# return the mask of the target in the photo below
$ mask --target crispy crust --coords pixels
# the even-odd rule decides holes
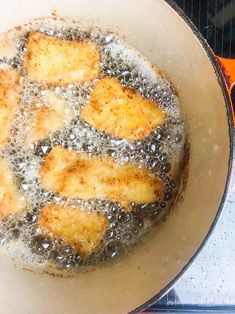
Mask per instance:
[[[140,204],[154,202],[162,196],[163,190],[163,182],[159,179],[153,176],[151,172],[147,169],[139,169],[137,166],[129,164],[120,165],[116,163],[109,157],[98,157],[90,158],[84,154],[78,154],[75,152],[71,152],[57,145],[48,155],[40,170],[40,180],[44,188],[54,192],[58,192],[63,197],[86,199],[105,199],[118,202],[123,205],[127,211],[133,209],[128,203],[133,202]]]
[[[81,112],[81,117],[86,121],[92,125],[98,130],[102,131],[120,138],[126,139],[132,141],[144,138],[159,125],[163,123],[165,115],[159,108],[154,101],[144,98],[137,92],[130,88],[123,87],[116,78],[106,77],[97,82],[96,84],[90,98],[89,102],[85,104]]]
[[[9,137],[9,133],[12,121],[16,112],[20,96],[19,78],[19,74],[15,70],[11,69],[1,69],[0,72],[0,149],[4,145]]]
[[[32,118],[29,122],[29,129],[26,135],[26,142],[27,144],[36,142],[42,140],[51,134],[57,131],[66,125],[68,125],[70,121],[74,118],[74,112],[72,109],[70,104],[66,101],[62,99],[54,93],[50,92],[47,97],[47,104],[44,105],[38,108],[33,104],[31,108],[32,114]]]
[[[70,206],[65,206],[53,204],[43,207],[39,216],[39,226],[54,237],[64,239],[68,244],[72,246],[84,256],[89,256],[98,246],[100,242],[104,235],[107,228],[107,221],[105,217],[99,213],[83,211],[78,208],[74,208]]]
[[[11,215],[14,214],[21,212],[24,206],[24,202],[20,199],[20,194],[15,185],[15,184],[12,172],[7,163],[1,157],[0,159],[0,217],[1,219],[6,218]]]
[[[92,43],[75,41],[62,40],[48,36],[39,32],[30,32],[28,40],[28,49],[24,61],[24,65],[31,80],[38,82],[42,82],[52,84],[66,84],[82,82],[88,80],[95,80],[99,75],[100,70],[99,67],[99,53],[96,47]]]

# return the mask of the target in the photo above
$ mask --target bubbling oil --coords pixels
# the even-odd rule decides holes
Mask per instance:
[[[92,28],[82,28],[81,24],[47,20],[41,20],[22,27],[20,31],[9,33],[15,52],[13,57],[4,56],[0,60],[0,66],[9,66],[20,72],[23,92],[11,132],[10,140],[0,153],[7,161],[11,167],[22,195],[26,202],[26,209],[19,215],[13,215],[0,222],[1,248],[8,251],[10,255],[19,257],[29,265],[39,266],[51,263],[62,269],[77,269],[83,266],[95,265],[112,259],[130,250],[133,246],[141,241],[143,237],[153,225],[168,213],[176,197],[180,182],[181,169],[184,156],[186,137],[184,124],[180,110],[179,101],[175,92],[168,81],[160,76],[152,65],[132,47],[128,46],[121,38],[110,32],[102,31]],[[116,77],[123,86],[130,87],[149,99],[156,101],[166,114],[165,122],[144,139],[129,142],[101,132],[80,119],[81,108],[89,99],[94,86],[95,82],[86,82],[79,85],[53,86],[31,82],[25,72],[22,59],[27,51],[27,37],[30,30],[36,30],[59,39],[89,41],[94,42],[100,53],[100,65],[101,71],[100,78],[108,76]],[[90,156],[110,156],[117,162],[121,164],[130,163],[137,164],[139,168],[146,167],[156,176],[161,178],[164,183],[164,194],[161,199],[153,203],[139,205],[132,202],[133,212],[126,212],[119,203],[106,200],[87,200],[63,198],[56,194],[44,189],[39,182],[39,169],[49,152],[58,145],[79,153],[84,152]],[[57,239],[41,230],[38,224],[38,218],[41,208],[50,203],[71,205],[82,209],[101,213],[107,218],[108,228],[99,246],[88,258],[84,258],[62,239]],[[24,143],[25,133],[30,131],[28,123],[31,117],[30,105],[35,104],[40,107],[46,100],[47,95],[52,91],[69,103],[76,118],[63,128],[37,143],[26,147]]]

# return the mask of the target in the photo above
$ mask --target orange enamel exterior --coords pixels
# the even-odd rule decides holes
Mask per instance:
[[[232,102],[231,93],[233,86],[234,88],[235,82],[235,59],[224,58],[220,57],[217,56],[217,60],[218,60],[227,79],[228,92],[231,103],[233,117],[234,125],[235,123],[235,117],[234,110]]]

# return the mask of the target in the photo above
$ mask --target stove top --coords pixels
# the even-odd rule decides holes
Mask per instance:
[[[167,294],[153,306],[148,309],[147,312],[162,313],[225,313],[235,313],[235,148],[234,150],[234,158],[233,177],[230,184],[228,196],[219,220],[210,238],[193,263]],[[218,56],[235,58],[235,0],[174,0],[185,12],[198,28],[204,37]],[[233,98],[235,106],[235,91],[233,91]],[[235,146],[235,135],[234,137],[234,148]]]

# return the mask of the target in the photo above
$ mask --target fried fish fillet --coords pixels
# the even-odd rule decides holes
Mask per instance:
[[[63,197],[78,198],[85,200],[90,199],[101,199],[119,202],[127,211],[131,210],[130,202],[134,202],[140,204],[153,202],[163,195],[163,182],[159,179],[153,176],[151,172],[147,169],[139,169],[137,166],[129,164],[120,165],[114,161],[109,157],[98,157],[90,158],[84,154],[77,154],[59,146],[57,146],[48,154],[42,167],[39,174],[41,183],[45,189],[58,193]]]
[[[19,76],[16,70],[10,69],[5,68],[0,70],[0,147],[4,145],[9,137],[9,133],[12,122],[16,112],[18,103],[20,98]]]
[[[53,133],[57,131],[61,128],[69,124],[75,115],[73,110],[70,104],[66,101],[61,98],[53,92],[49,92],[46,97],[47,99],[46,104],[38,108],[34,104],[32,107],[32,119],[29,120],[28,131],[26,135],[26,143],[33,143],[43,139]]]
[[[62,238],[65,242],[77,249],[81,254],[85,256],[89,256],[98,246],[106,231],[107,227],[107,221],[105,217],[99,213],[83,211],[78,208],[74,208],[70,206],[66,206],[51,204],[44,207],[39,215],[39,226],[54,237],[58,238]]]
[[[100,72],[99,65],[99,53],[95,45],[90,42],[84,42],[64,40],[59,39],[48,36],[39,32],[30,32],[28,42],[27,51],[25,57],[24,64],[27,70],[29,78],[33,81],[39,82],[43,82],[51,84],[67,84],[81,82],[88,80],[93,80],[97,78]]]
[[[22,200],[15,184],[13,175],[11,170],[6,162],[6,161],[1,158],[0,159],[0,217],[1,219],[6,218],[10,215],[20,212],[21,212],[24,206],[24,202]]]
[[[159,125],[163,123],[165,115],[160,109],[154,101],[145,98],[131,88],[123,87],[116,78],[106,77],[96,83],[90,98],[89,102],[84,105],[81,112],[81,117],[87,122],[94,126],[97,130],[102,131],[120,138],[126,139],[132,141],[144,138]]]

